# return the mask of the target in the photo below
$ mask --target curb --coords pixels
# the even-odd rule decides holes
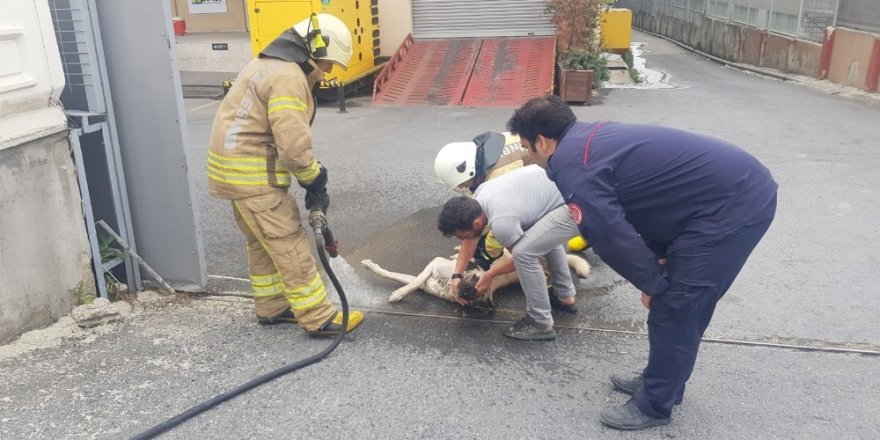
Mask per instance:
[[[208,85],[182,85],[183,99],[222,99],[223,95],[223,90],[222,86]]]

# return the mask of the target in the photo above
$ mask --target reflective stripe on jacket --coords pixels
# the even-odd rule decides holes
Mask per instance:
[[[208,164],[209,190],[212,196],[227,199],[239,199],[288,188],[294,177],[301,185],[310,183],[319,175],[319,166],[313,153],[310,122],[314,113],[312,88],[324,75],[313,62],[314,70],[307,76],[298,64],[271,58],[255,58],[243,69],[221,104],[214,119],[209,145]]]

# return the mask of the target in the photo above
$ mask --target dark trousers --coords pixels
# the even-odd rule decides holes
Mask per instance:
[[[684,394],[685,385],[693,369],[702,337],[713,315],[717,301],[724,295],[740,271],[752,251],[768,229],[774,217],[776,205],[775,199],[758,218],[733,234],[715,240],[709,239],[703,244],[678,250],[667,256],[666,268],[671,284],[667,291],[652,298],[648,319],[649,359],[643,374],[642,387],[634,394],[635,403],[642,412],[653,417],[666,418],[670,417],[674,402]]]

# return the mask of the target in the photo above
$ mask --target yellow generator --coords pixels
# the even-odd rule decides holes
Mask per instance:
[[[605,48],[613,52],[622,53],[630,50],[631,41],[632,19],[632,11],[628,9],[609,9],[601,13],[601,27],[602,43]]]
[[[328,82],[321,87],[326,89],[338,86],[347,86],[365,78],[379,69],[375,64],[380,52],[378,14],[378,0],[247,0],[251,34],[252,52],[255,57],[282,32],[302,20],[307,18],[313,13],[328,13],[334,15],[348,25],[353,39],[353,55],[347,70],[336,68],[327,77]]]

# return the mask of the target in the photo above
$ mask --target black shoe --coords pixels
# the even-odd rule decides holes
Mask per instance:
[[[291,309],[288,308],[280,314],[273,317],[263,317],[257,316],[258,323],[262,325],[272,325],[282,323],[296,323],[298,322]]]
[[[555,310],[571,314],[575,314],[578,312],[578,308],[575,303],[571,304],[566,304],[562,303],[556,295],[549,291],[549,297],[551,308]]]
[[[655,418],[642,413],[636,405],[632,398],[628,402],[620,406],[608,407],[602,410],[600,414],[600,422],[605,425],[611,428],[621,430],[638,430],[650,427],[666,425],[670,423],[671,418]]]
[[[642,383],[642,375],[640,374],[634,377],[627,378],[617,375],[613,375],[609,378],[614,387],[614,389],[628,395],[634,395]],[[675,402],[675,406],[682,403],[682,397],[678,397]]]

